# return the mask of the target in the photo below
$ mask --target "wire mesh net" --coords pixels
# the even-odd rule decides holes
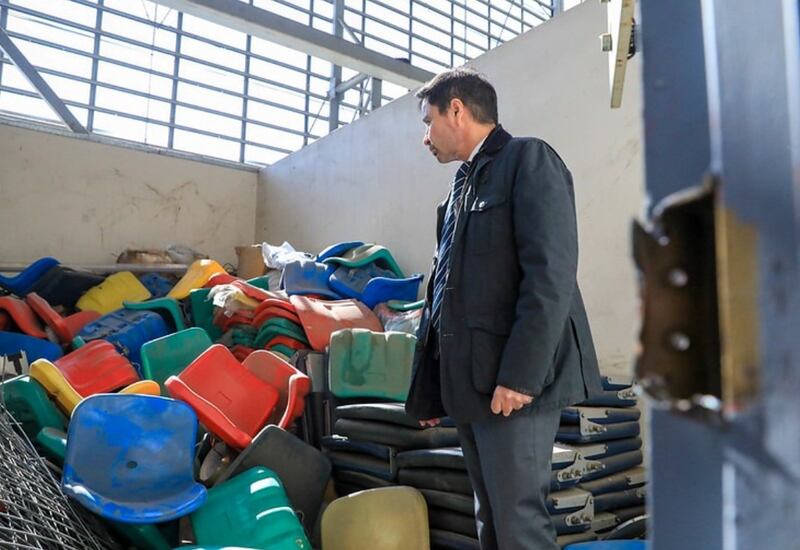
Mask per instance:
[[[30,442],[18,429],[14,419],[0,401],[0,549],[113,550],[119,548],[97,518],[65,496],[50,466],[35,450]]]

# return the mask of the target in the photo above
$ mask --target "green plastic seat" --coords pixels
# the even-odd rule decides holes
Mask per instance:
[[[289,358],[291,358],[295,353],[297,351],[282,344],[278,344],[269,349],[272,351],[280,353]]]
[[[187,327],[179,305],[176,299],[168,297],[162,297],[142,302],[123,302],[124,308],[135,310],[151,310],[163,315],[161,310],[165,310],[174,325],[176,331],[182,331]]]
[[[389,300],[387,304],[389,308],[395,311],[401,312],[405,312],[412,311],[420,309],[424,307],[425,301],[424,299],[412,302],[408,302],[400,300]]]
[[[175,333],[152,340],[144,344],[141,349],[141,373],[143,378],[156,381],[161,388],[161,394],[167,396],[169,395],[165,388],[164,383],[169,376],[177,375],[204,351],[212,346],[212,341],[204,329],[197,327],[192,327]]]
[[[287,336],[305,344],[308,345],[308,341],[305,332],[301,326],[287,319],[274,317],[276,318],[271,318],[262,325],[259,330],[254,342],[254,347],[260,348],[276,336]]]
[[[400,332],[374,332],[364,329],[343,329],[332,334],[329,351],[329,378],[331,391],[335,396],[343,398],[358,397],[374,397],[401,401],[405,401],[409,389],[416,336]]]
[[[54,428],[61,431],[67,426],[67,420],[58,409],[54,402],[50,400],[44,387],[27,375],[23,375],[5,381],[0,386],[0,400],[17,422],[21,424],[23,430],[30,440],[34,441],[39,433],[44,428]]]
[[[193,322],[195,326],[205,329],[212,341],[217,341],[223,334],[222,330],[213,323],[214,313],[214,307],[212,301],[208,300],[210,289],[206,288],[191,290],[189,297]]]
[[[269,284],[269,275],[263,275],[258,277],[252,278],[247,280],[247,284],[248,283],[260,289],[270,291]]]
[[[67,435],[65,431],[50,427],[45,427],[37,434],[36,439],[37,445],[44,455],[57,465],[62,466],[64,461],[64,457],[66,453]]]
[[[370,263],[375,263],[379,266],[390,270],[399,278],[405,278],[405,276],[389,250],[383,246],[372,243],[367,243],[351,249],[338,256],[331,257],[323,259],[323,263],[333,263],[350,267],[360,267]]]
[[[275,473],[264,467],[254,467],[209,490],[206,503],[191,515],[191,521],[198,546],[214,545],[237,546],[275,550],[312,550],[301,524],[294,512],[281,482]]]

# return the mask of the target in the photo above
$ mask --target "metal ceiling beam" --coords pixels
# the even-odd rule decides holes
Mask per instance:
[[[157,2],[183,12],[320,58],[339,66],[347,67],[387,81],[396,83],[410,89],[414,88],[431,79],[434,74],[406,63],[346,41],[342,38],[323,32],[260,8],[255,7],[236,0],[157,0]]]
[[[88,134],[86,128],[81,124],[64,103],[42,77],[37,70],[27,59],[12,41],[4,29],[0,27],[0,47],[19,69],[30,83],[64,123],[75,133]]]

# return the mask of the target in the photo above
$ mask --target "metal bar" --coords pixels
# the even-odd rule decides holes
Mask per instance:
[[[114,264],[73,264],[61,264],[69,268],[87,271],[103,273],[109,272],[130,271],[136,273],[146,273],[150,272],[167,273],[183,273],[188,269],[188,265],[175,263],[167,264],[128,264],[124,263]],[[23,272],[30,264],[7,263],[0,263],[0,272],[6,273]]]
[[[233,0],[159,0],[164,4],[183,11],[258,37],[328,60],[335,64],[341,65],[412,88],[428,80],[433,75],[426,71],[348,42],[337,36],[333,36],[264,10]]]
[[[340,104],[344,94],[338,90],[341,83],[342,73],[342,68],[338,63],[334,62],[332,66],[332,70],[329,88],[329,133],[338,129],[340,122]],[[332,32],[335,37],[341,39],[343,35],[344,0],[333,0],[334,7]]]
[[[371,83],[371,109],[374,110],[381,107],[382,101],[382,81],[376,78],[372,78]]]
[[[99,56],[100,42],[100,35],[98,34],[102,27],[102,19],[103,13],[102,8],[104,0],[98,0],[96,7],[96,30],[94,38],[93,51],[93,56]],[[92,61],[91,80],[96,81],[98,72],[98,59],[93,57]],[[96,98],[96,83],[90,84],[89,105],[94,106]],[[87,122],[87,129],[92,132],[94,124],[94,110],[89,108]]]
[[[4,5],[0,5],[0,29],[6,29],[7,25],[8,11],[7,7]],[[0,63],[0,84],[2,83],[3,63]],[[2,51],[0,49],[0,61],[3,57]]]
[[[44,80],[35,68],[15,45],[4,29],[0,29],[0,49],[3,49],[9,57],[20,70],[32,86],[34,87],[62,121],[74,132],[84,134],[88,132],[67,107],[64,103]]]
[[[304,109],[306,112],[303,117],[304,125],[304,131],[303,146],[308,145],[308,134],[310,131],[309,117],[308,112],[310,108],[310,96],[306,93],[304,100]],[[312,56],[308,55],[306,57],[306,73],[305,84],[306,92],[308,92],[310,91],[310,77]],[[313,22],[314,0],[310,0],[311,15],[309,15],[309,20],[308,22],[309,26],[313,26]]]
[[[564,5],[563,0],[552,0],[551,12],[551,16],[555,16],[555,15],[563,12],[564,10]]]
[[[242,141],[246,139],[248,111],[248,100],[243,98],[242,103],[241,128],[241,135]],[[249,77],[245,77],[244,84],[243,94],[248,97],[249,87]],[[250,57],[248,54],[245,58],[245,71],[249,76],[250,70]],[[243,143],[240,148],[240,162],[244,162],[245,154],[245,146]],[[250,51],[252,37],[247,34],[246,41],[246,50]],[[302,137],[306,140],[306,135]]]
[[[341,94],[361,84],[366,80],[370,78],[368,75],[361,73],[351,78],[346,81],[340,83],[336,88],[336,93]]]
[[[176,117],[178,84],[179,82],[180,61],[181,35],[176,36],[175,54],[173,62],[173,68],[170,113],[170,125],[168,133],[168,147],[173,149],[174,141],[174,126]],[[177,19],[177,27],[181,30],[183,21],[183,13],[178,12]]]

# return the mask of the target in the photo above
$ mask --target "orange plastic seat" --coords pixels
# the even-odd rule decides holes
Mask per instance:
[[[46,339],[47,335],[31,308],[21,299],[10,296],[2,296],[0,299],[0,310],[5,311],[20,331],[32,337]]]
[[[165,384],[171,396],[186,402],[195,410],[201,423],[211,432],[235,449],[242,449],[248,446],[252,439],[269,418],[279,400],[279,391],[262,380],[238,361],[228,348],[216,343],[199,356],[177,376],[170,376]]]
[[[30,292],[24,299],[30,308],[56,335],[62,344],[70,344],[74,338],[86,324],[96,320],[101,317],[100,313],[90,310],[79,312],[69,316],[64,317],[51,307],[49,303],[35,292]]]
[[[267,308],[271,308],[275,307],[284,309],[291,313],[296,313],[296,308],[288,299],[284,299],[275,297],[269,297],[260,303],[258,307],[255,310],[255,314],[258,315],[262,311]]]
[[[289,300],[295,307],[312,348],[316,351],[322,351],[328,346],[331,334],[338,330],[346,328],[363,328],[375,332],[383,332],[383,327],[379,319],[367,306],[356,300],[325,301],[299,295],[292,295]]]
[[[270,386],[277,389],[279,393],[279,399],[276,406],[267,422],[269,424],[276,424],[281,428],[286,429],[299,417],[304,413],[305,399],[311,388],[310,378],[274,353],[262,350],[257,350],[250,354],[243,363],[244,367]]]
[[[232,282],[240,279],[239,277],[229,274],[226,272],[222,272],[218,273],[214,273],[203,286],[203,288],[211,288],[218,285],[229,284]]]
[[[236,344],[230,348],[231,353],[235,356],[237,360],[241,362],[245,360],[249,355],[255,351],[255,349],[251,347],[240,344]]]
[[[241,324],[248,325],[252,325],[254,320],[253,313],[252,311],[242,310],[237,312],[230,316],[226,315],[224,309],[218,308],[214,314],[213,321],[216,326],[221,328],[224,332],[230,329],[235,325]]]

